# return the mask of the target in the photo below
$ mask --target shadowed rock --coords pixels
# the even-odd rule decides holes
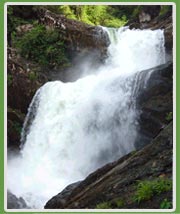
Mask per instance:
[[[28,207],[25,202],[23,198],[22,197],[18,198],[13,194],[9,191],[7,193],[7,208],[10,209],[23,209],[28,208]]]

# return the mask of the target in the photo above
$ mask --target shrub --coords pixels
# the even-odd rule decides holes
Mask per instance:
[[[137,189],[135,194],[133,198],[134,201],[140,203],[141,201],[148,200],[154,195],[158,195],[164,192],[168,191],[172,189],[172,180],[170,179],[158,178],[160,179],[157,179],[149,181],[145,180],[146,181],[139,181],[137,185]]]
[[[22,55],[29,59],[33,60],[38,63],[45,66],[56,67],[54,66],[68,64],[68,59],[65,48],[64,41],[58,31],[56,30],[50,29],[52,30],[47,30],[44,26],[38,25],[37,26],[27,33],[22,37],[18,39],[16,43],[17,45],[20,49]]]

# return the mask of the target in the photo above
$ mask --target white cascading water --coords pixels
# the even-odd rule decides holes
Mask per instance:
[[[21,152],[21,156],[9,158],[8,163],[7,188],[14,194],[19,197],[23,197],[30,208],[42,208],[49,199],[61,191],[69,184],[83,179],[94,170],[109,162],[117,159],[135,149],[134,144],[136,136],[137,120],[137,114],[132,93],[134,87],[133,82],[133,78],[134,74],[143,70],[165,63],[164,37],[162,30],[130,30],[127,28],[121,28],[117,30],[113,29],[104,29],[108,32],[111,42],[109,49],[109,56],[105,64],[95,71],[92,71],[89,67],[89,75],[70,83],[64,83],[60,81],[48,82],[39,89],[28,111],[30,112],[34,111],[32,106],[36,106],[35,116],[28,131],[24,129],[28,133],[21,133],[27,138]],[[29,117],[29,113],[26,118],[26,124]]]

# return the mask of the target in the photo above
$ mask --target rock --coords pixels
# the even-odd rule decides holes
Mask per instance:
[[[7,209],[22,209],[29,208],[26,204],[23,198],[22,197],[18,198],[13,194],[9,191],[7,191]]]
[[[26,33],[32,30],[33,29],[33,25],[31,24],[23,24],[25,25],[21,25],[16,28],[17,35],[20,36],[21,36]]]
[[[64,205],[67,201],[66,200],[70,195],[75,188],[80,184],[80,181],[76,182],[67,186],[63,191],[56,196],[55,196],[50,200],[49,200],[45,206],[45,210],[46,208],[48,209],[50,207],[54,207],[54,209],[58,209],[59,207]]]
[[[143,5],[139,14],[139,21],[140,23],[147,22],[148,22],[158,16],[160,12],[161,8],[161,6],[159,5]]]
[[[24,119],[27,112],[28,107],[36,91],[46,80],[43,78],[39,78],[40,76],[36,74],[31,65],[29,66],[30,70],[27,69],[27,63],[17,54],[16,50],[9,48],[8,49],[8,53],[7,74],[7,83],[8,91],[7,95],[8,115],[7,121],[8,147],[13,147],[14,149],[18,149],[20,144],[20,139],[21,131]]]
[[[138,136],[136,142],[136,147],[137,149],[141,148],[152,140],[160,131],[160,130],[164,128],[168,122],[167,117],[168,114],[173,111],[172,98],[172,92],[173,81],[172,77],[173,73],[173,66],[171,62],[159,66],[155,68],[150,69],[146,71],[142,71],[141,73],[137,74],[136,79],[141,83],[137,86],[136,93],[137,95],[136,100],[137,108],[139,111],[140,117],[138,122],[139,124]],[[149,78],[147,82],[147,77]]]
[[[8,148],[16,149],[19,148],[20,144],[21,132],[21,128],[22,128],[25,116],[23,113],[18,110],[14,109],[12,109],[9,107],[8,106],[7,113],[7,119],[8,117],[7,124],[7,128],[8,126],[7,133],[7,144]]]
[[[45,208],[52,209],[56,208],[61,209],[75,209],[90,208],[94,209],[99,204],[103,202],[107,202],[113,204],[113,201],[118,200],[116,199],[123,201],[121,208],[125,209],[136,208],[147,208],[156,209],[160,208],[160,204],[165,197],[170,201],[172,201],[172,191],[170,190],[162,193],[153,197],[149,200],[147,200],[141,203],[135,203],[133,199],[136,190],[135,187],[138,181],[158,179],[163,173],[163,178],[167,178],[171,180],[172,176],[172,157],[173,135],[173,123],[171,122],[156,136],[149,145],[138,151],[129,154],[110,164],[104,166],[104,167],[97,170],[91,174],[75,188],[67,198],[65,196],[65,203],[58,203],[59,199],[58,200],[59,194],[53,198],[54,203],[47,203]],[[156,162],[156,165],[153,164]]]

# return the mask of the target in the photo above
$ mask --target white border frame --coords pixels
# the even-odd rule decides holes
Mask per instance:
[[[173,2],[8,2],[4,4],[4,210],[7,212],[19,212],[17,213],[26,212],[36,212],[34,213],[41,212],[45,213],[48,212],[57,212],[61,213],[65,212],[72,213],[79,212],[79,213],[83,212],[87,212],[87,213],[91,212],[96,213],[101,212],[108,213],[115,212],[119,213],[124,212],[128,212],[128,213],[132,212],[136,213],[141,212],[174,212],[176,209],[176,4]],[[7,170],[7,6],[10,5],[171,5],[173,9],[173,67],[173,208],[171,209],[7,209]]]

